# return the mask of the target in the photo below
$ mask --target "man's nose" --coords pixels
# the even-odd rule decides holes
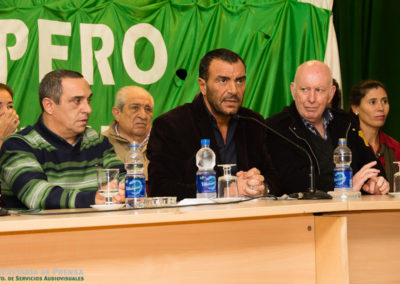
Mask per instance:
[[[231,81],[228,86],[229,86],[229,92],[232,94],[237,94],[237,91],[238,89],[235,81]]]
[[[316,91],[315,90],[311,90],[310,94],[308,98],[308,99],[310,102],[314,102],[316,98]]]
[[[141,107],[138,111],[138,116],[140,116],[140,117],[145,119],[146,117],[146,112],[144,107]]]
[[[148,119],[147,113],[145,109],[145,107],[140,107],[138,111],[137,109],[136,116],[136,117],[144,121]]]
[[[86,113],[90,114],[92,111],[92,109],[89,102],[88,101],[84,101],[86,102],[83,102],[83,112]]]

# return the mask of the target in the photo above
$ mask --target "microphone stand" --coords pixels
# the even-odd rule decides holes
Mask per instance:
[[[284,140],[302,151],[306,154],[309,160],[310,166],[309,178],[310,182],[309,181],[310,186],[308,191],[298,193],[297,196],[298,199],[314,200],[327,199],[332,199],[332,197],[326,192],[315,189],[315,178],[314,167],[313,162],[311,156],[307,151],[307,150],[302,147],[286,137],[266,124],[253,117],[242,116],[237,114],[235,116],[236,118],[250,120],[256,122],[267,130],[283,139]]]

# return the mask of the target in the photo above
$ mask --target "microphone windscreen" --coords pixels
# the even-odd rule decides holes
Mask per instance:
[[[187,71],[184,69],[179,69],[176,71],[176,75],[177,75],[179,79],[184,80],[186,79],[187,75]]]

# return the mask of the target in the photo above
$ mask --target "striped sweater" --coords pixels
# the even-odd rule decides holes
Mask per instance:
[[[30,126],[12,135],[3,143],[0,155],[0,175],[2,186],[2,196],[5,207],[10,208],[44,208],[48,209],[59,208],[76,208],[89,207],[94,201],[97,188],[97,168],[118,168],[124,172],[123,165],[116,155],[112,146],[106,138],[91,128],[87,128],[79,137],[76,144],[72,146],[62,138],[51,131],[44,125],[40,116],[38,121],[34,126]]]

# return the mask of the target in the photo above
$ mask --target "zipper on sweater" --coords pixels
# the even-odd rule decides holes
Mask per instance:
[[[319,175],[320,173],[320,169],[317,158],[316,157],[310,145],[307,140],[301,137],[289,126],[289,130],[299,139],[306,143],[309,148],[311,153],[315,160],[317,166],[318,172]]]

